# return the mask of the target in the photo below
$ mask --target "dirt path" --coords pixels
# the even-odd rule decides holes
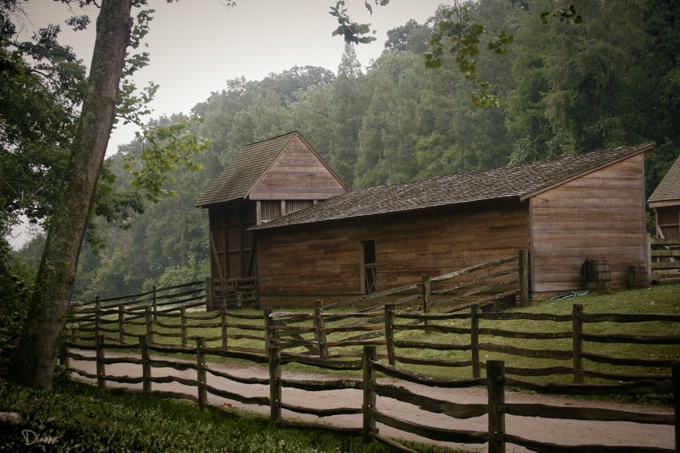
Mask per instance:
[[[529,439],[564,445],[589,445],[596,444],[620,446],[624,452],[626,446],[660,447],[674,449],[674,426],[647,425],[624,422],[593,422],[506,416],[506,432]],[[388,398],[378,397],[377,404],[378,409],[406,420],[429,426],[451,429],[487,431],[487,416],[463,420],[423,411],[411,405]],[[362,392],[354,389],[314,392],[284,388],[282,398],[284,402],[300,406],[319,408],[362,407]],[[671,414],[671,409],[628,404],[617,404],[608,402],[575,400],[563,397],[507,392],[506,402],[568,406],[572,405],[613,408],[632,411]],[[397,384],[419,394],[459,403],[487,403],[487,397],[485,388],[453,389],[437,389],[401,381]],[[358,428],[362,426],[362,415],[345,415],[322,418],[283,410],[283,418],[335,426]],[[213,387],[220,388],[246,396],[269,396],[268,386],[242,384],[208,374],[207,383]],[[381,434],[398,439],[409,439],[477,452],[486,451],[487,445],[464,445],[432,441],[378,424]],[[251,377],[268,377],[268,371],[265,366],[210,364],[215,368],[236,376]],[[208,400],[211,405],[231,407],[264,414],[269,414],[269,407],[246,405],[209,395]],[[106,366],[106,375],[135,377],[142,375],[141,365],[118,364]],[[284,369],[282,378],[294,380],[317,380],[338,378],[322,374],[293,372]],[[179,371],[169,368],[152,368],[152,376],[176,376],[195,380],[195,370]],[[195,394],[197,389],[175,383],[165,384],[153,384],[153,389]],[[71,367],[95,374],[95,362],[71,360]],[[508,443],[506,451],[519,453],[531,451]],[[119,387],[124,385],[108,382],[109,387]],[[381,379],[380,383],[395,383],[390,379]],[[123,354],[107,353],[107,357],[115,357]],[[84,355],[92,355],[87,351],[77,351]]]

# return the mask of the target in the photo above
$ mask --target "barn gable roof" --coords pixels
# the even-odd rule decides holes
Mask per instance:
[[[306,141],[297,130],[289,133],[266,140],[246,145],[234,158],[223,172],[196,202],[196,207],[206,207],[210,205],[227,202],[238,199],[247,198],[251,191],[297,137],[305,144],[307,148],[338,182],[344,189],[344,184],[331,169]]]
[[[269,223],[252,228],[258,230],[313,223],[419,210],[440,207],[461,205],[478,202],[507,199],[525,200],[552,188],[637,154],[652,150],[653,143],[595,151],[583,154],[466,174],[455,174],[421,181],[390,186],[380,186],[351,192],[331,198],[311,207],[295,212]]]
[[[669,170],[650,197],[648,201],[650,208],[654,208],[680,204],[680,158],[678,158]]]

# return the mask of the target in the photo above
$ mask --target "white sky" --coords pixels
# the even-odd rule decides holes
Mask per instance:
[[[150,66],[138,72],[136,79],[138,87],[146,86],[150,80],[161,85],[151,106],[154,111],[152,117],[182,112],[187,114],[194,105],[207,99],[210,94],[226,87],[225,81],[243,76],[249,80],[260,80],[272,73],[280,73],[295,66],[320,66],[336,72],[344,49],[344,42],[341,37],[331,35],[337,24],[336,19],[329,14],[330,7],[335,5],[335,0],[237,0],[237,7],[227,7],[222,0],[183,0],[170,4],[163,0],[148,0],[151,7],[156,10],[146,41],[151,58]],[[388,30],[403,25],[411,18],[423,24],[434,13],[439,4],[452,2],[445,0],[391,0],[387,7],[373,6],[374,11],[372,16],[366,11],[363,0],[346,0],[347,7],[353,20],[362,23],[371,23],[377,40],[368,45],[364,44],[357,47],[357,56],[365,67],[382,53]],[[73,33],[62,21],[68,14],[67,7],[53,0],[33,0],[26,3],[26,11],[36,25],[51,22],[62,25],[62,41],[69,43],[86,63],[90,60],[94,42],[94,19],[90,31]],[[135,134],[132,126],[114,130],[109,146],[109,153],[115,153],[118,145],[130,142]]]

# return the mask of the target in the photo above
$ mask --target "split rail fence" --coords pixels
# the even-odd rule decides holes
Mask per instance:
[[[680,282],[680,239],[658,239],[652,238],[650,241],[651,266],[654,280],[661,283],[675,283]]]
[[[96,381],[101,388],[110,382],[142,387],[134,390],[143,394],[192,399],[205,408],[210,395],[250,405],[268,406],[272,420],[282,421],[282,410],[322,417],[352,414],[363,414],[362,427],[354,430],[368,441],[375,439],[397,446],[395,441],[381,436],[376,427],[379,423],[429,439],[468,444],[489,443],[488,452],[503,452],[507,443],[523,446],[531,450],[556,452],[617,451],[617,447],[595,446],[564,446],[542,443],[506,432],[505,415],[601,421],[624,421],[675,426],[675,451],[680,451],[680,394],[680,366],[677,358],[640,358],[618,357],[586,351],[584,345],[594,343],[621,343],[651,345],[680,345],[680,335],[632,335],[588,333],[586,326],[595,323],[635,323],[658,322],[678,324],[680,315],[653,315],[586,314],[580,305],[575,305],[571,315],[484,312],[473,306],[468,313],[416,313],[389,306],[382,312],[354,313],[326,313],[318,306],[314,314],[265,312],[260,315],[221,312],[203,313],[180,313],[178,318],[195,320],[220,334],[207,338],[185,335],[180,331],[177,337],[165,334],[166,339],[177,341],[176,345],[160,344],[158,328],[164,313],[154,322],[152,310],[146,307],[144,316],[135,321],[145,323],[139,334],[113,332],[113,327],[103,331],[103,321],[107,318],[115,324],[119,322],[120,309],[93,313],[95,329],[63,345],[62,358],[68,368],[72,360],[95,362],[96,373],[70,368],[74,373]],[[540,393],[576,395],[614,395],[675,394],[675,415],[652,415],[614,410],[505,403],[505,387],[526,389]],[[428,411],[463,419],[488,415],[489,432],[475,432],[423,426],[379,409],[377,397],[394,398]],[[399,380],[441,388],[488,387],[488,404],[457,404],[413,393],[400,387],[382,384],[377,377],[377,372]],[[283,399],[285,387],[315,392],[348,389],[363,391],[363,407],[341,407],[322,409],[298,406]],[[352,372],[362,370],[362,378],[314,381],[297,381],[282,378],[282,365],[297,363],[319,368]],[[208,359],[236,359],[269,366],[269,378],[241,377],[218,370]],[[568,340],[572,345],[571,350],[530,349],[480,342],[480,338],[517,338],[531,340]],[[396,364],[414,364],[441,367],[470,367],[472,377],[455,380],[429,377],[398,368]],[[572,365],[531,368],[512,367],[499,360],[481,361],[479,355],[481,351],[539,359],[561,360]],[[244,384],[268,385],[269,395],[245,396],[212,384],[217,377]],[[463,360],[427,359],[397,353],[412,348],[466,353],[471,358]],[[459,341],[424,342],[400,338],[401,334],[415,330],[448,334]],[[584,361],[615,366],[649,368],[651,373],[630,374],[584,368]],[[540,383],[517,380],[509,376],[543,376],[571,374],[574,384]],[[571,324],[572,330],[556,333],[531,333],[531,323],[551,323]],[[122,363],[140,366],[142,375],[133,377],[107,374],[107,367]],[[196,388],[194,396],[152,389],[152,385],[173,382]],[[483,322],[522,320],[523,331],[484,327]],[[151,368],[172,368],[180,371],[195,370],[195,378],[182,378],[169,375],[157,376]],[[632,452],[670,452],[674,450],[641,446],[626,448]],[[232,344],[245,338],[262,342],[260,347],[243,347]],[[170,354],[195,355],[195,361],[187,362],[164,356]],[[583,383],[585,377],[618,381],[614,384]],[[328,354],[328,348],[352,347],[350,352]],[[360,337],[383,330],[381,339]],[[383,320],[374,324],[358,323],[366,318]],[[460,327],[450,322],[467,321],[470,327]],[[337,327],[327,326],[342,319],[345,323]],[[345,337],[337,340],[328,338],[336,333]],[[303,352],[283,352],[294,347]],[[250,329],[248,334],[231,332]],[[486,378],[481,377],[481,369],[486,369]],[[305,319],[312,325],[299,325]]]

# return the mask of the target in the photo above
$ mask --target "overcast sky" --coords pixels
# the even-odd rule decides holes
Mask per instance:
[[[237,0],[237,7],[227,7],[223,0],[184,0],[170,4],[163,0],[149,0],[150,6],[156,10],[147,41],[152,64],[138,73],[136,80],[138,86],[146,86],[150,80],[161,85],[152,106],[154,117],[182,112],[187,114],[194,105],[207,99],[211,93],[223,90],[226,81],[243,76],[249,80],[260,80],[272,73],[280,73],[295,66],[320,66],[336,72],[344,49],[343,38],[330,36],[337,25],[336,19],[329,14],[330,7],[335,4],[335,0]],[[364,0],[347,0],[347,6],[354,21],[372,24],[377,40],[371,44],[357,46],[357,56],[364,67],[381,54],[389,30],[405,24],[411,18],[423,24],[434,13],[439,4],[452,2],[445,0],[393,0],[385,7],[375,6],[371,17],[364,7]],[[52,0],[33,0],[26,3],[26,11],[36,26],[48,22],[62,24],[62,40],[69,43],[86,62],[90,61],[94,40],[94,20],[89,32],[72,32],[62,22],[68,15],[67,7]],[[128,127],[114,130],[109,146],[109,154],[115,153],[118,145],[131,142],[135,129]]]

